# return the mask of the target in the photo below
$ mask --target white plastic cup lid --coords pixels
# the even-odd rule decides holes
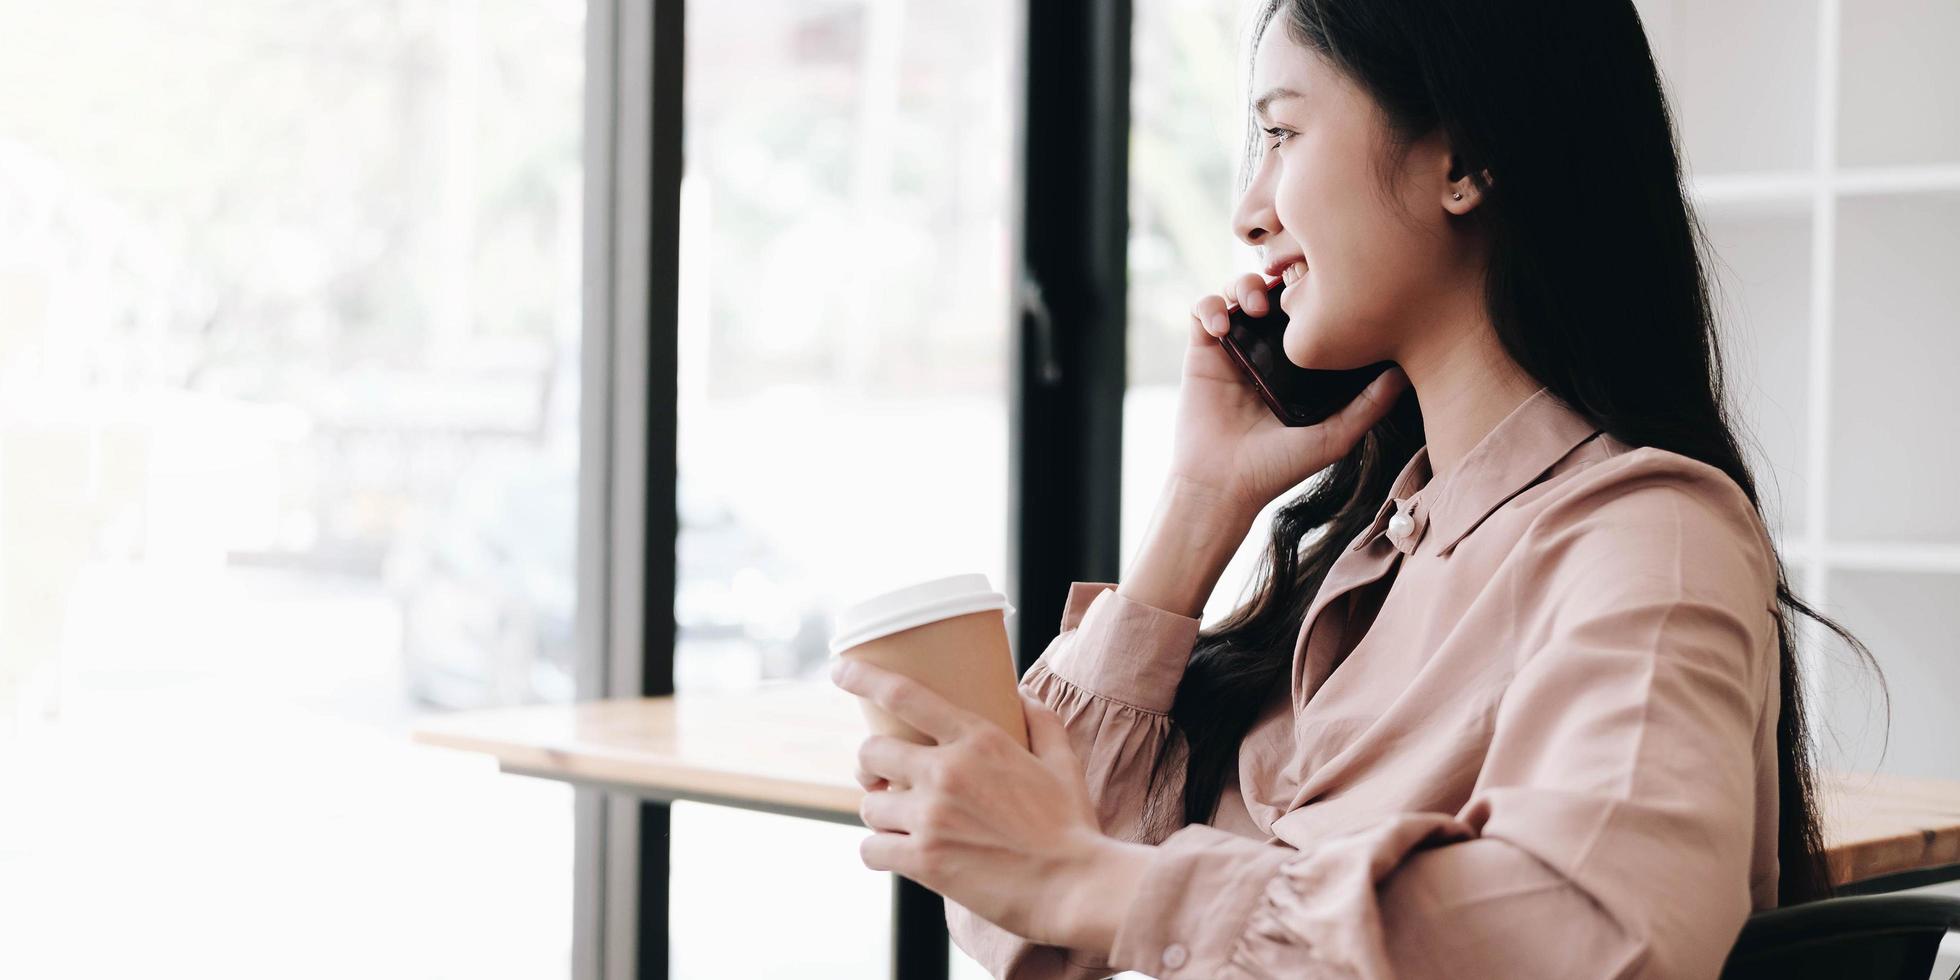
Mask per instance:
[[[910,585],[865,599],[843,610],[838,617],[836,630],[829,646],[832,655],[876,638],[955,616],[996,609],[1002,610],[1004,618],[1015,611],[1004,595],[993,590],[986,576],[980,572],[954,575]]]

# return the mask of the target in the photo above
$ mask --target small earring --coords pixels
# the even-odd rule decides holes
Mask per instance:
[[[1453,200],[1461,200],[1462,196],[1460,192],[1457,192],[1452,194]]]

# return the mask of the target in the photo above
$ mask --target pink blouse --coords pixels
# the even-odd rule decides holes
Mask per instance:
[[[1111,583],[1072,583],[1058,634],[1020,682],[1066,720],[1106,833],[1155,845],[1141,888],[1109,897],[1125,907],[1109,958],[1027,941],[947,901],[951,937],[996,978],[1098,978],[1129,969],[1160,978],[1715,977],[1749,912],[1776,906],[1778,659],[1773,542],[1741,489],[1720,470],[1677,453],[1618,442],[1542,387],[1501,422],[1441,481],[1432,480],[1425,446],[1404,467],[1370,527],[1343,549],[1311,604],[1293,651],[1290,686],[1276,689],[1243,743],[1213,823],[1185,825],[1158,842],[1143,836],[1142,792],[1201,621],[1125,598]]]

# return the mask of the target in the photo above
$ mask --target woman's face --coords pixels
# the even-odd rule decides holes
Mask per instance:
[[[1450,302],[1462,302],[1464,285],[1474,285],[1481,269],[1448,219],[1451,213],[1466,213],[1478,200],[1468,180],[1451,182],[1449,149],[1433,134],[1415,144],[1395,176],[1393,201],[1385,201],[1374,167],[1389,135],[1372,99],[1316,52],[1295,43],[1277,18],[1265,29],[1254,57],[1253,102],[1269,97],[1254,125],[1275,131],[1261,134],[1255,173],[1233,216],[1239,238],[1262,249],[1262,267],[1279,260],[1303,259],[1308,272],[1289,271],[1280,306],[1290,319],[1282,343],[1290,361],[1306,368],[1347,369],[1401,356],[1407,342],[1432,323],[1450,318]]]

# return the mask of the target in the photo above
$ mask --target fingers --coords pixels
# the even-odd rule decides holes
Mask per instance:
[[[1351,445],[1392,409],[1396,401],[1408,386],[1408,378],[1398,365],[1392,365],[1373,380],[1349,403],[1320,424],[1333,429],[1333,438],[1342,445]]]
[[[861,822],[869,829],[892,833],[908,833],[916,824],[913,813],[917,800],[917,794],[912,791],[891,791],[865,794],[860,800],[859,815]]]
[[[904,722],[941,744],[957,739],[977,725],[991,723],[978,715],[954,704],[919,682],[896,672],[856,659],[840,658],[832,665],[831,678],[838,687],[864,697]]]
[[[1226,287],[1225,294],[1235,305],[1244,309],[1250,316],[1263,316],[1270,312],[1269,298],[1266,294],[1268,286],[1263,275],[1256,273],[1245,273],[1231,280]]]
[[[905,836],[885,833],[875,833],[865,837],[860,843],[859,849],[861,860],[868,869],[882,871],[896,871],[910,866],[909,854],[904,848],[909,839]]]
[[[1203,296],[1194,304],[1191,313],[1197,324],[1212,337],[1223,336],[1229,328],[1229,314],[1234,309],[1243,308],[1248,315],[1257,317],[1269,314],[1272,305],[1267,292],[1270,287],[1262,274],[1246,273],[1231,279],[1219,293]]]
[[[1073,760],[1073,751],[1066,727],[1055,712],[1044,703],[1026,691],[1020,692],[1027,721],[1030,740],[1030,750],[1037,756],[1045,760],[1055,756]]]
[[[1210,294],[1201,298],[1193,306],[1192,315],[1205,332],[1213,337],[1224,336],[1229,326],[1227,319],[1227,305],[1224,297],[1216,294]]]
[[[860,744],[857,755],[857,765],[860,773],[859,782],[868,789],[876,788],[866,778],[897,783],[917,783],[924,770],[927,747],[887,735],[875,734],[867,737]]]

